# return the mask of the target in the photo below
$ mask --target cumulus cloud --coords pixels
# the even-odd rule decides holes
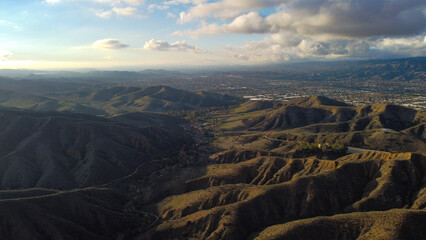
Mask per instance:
[[[162,51],[174,51],[191,52],[199,54],[204,53],[206,52],[202,50],[202,49],[192,45],[190,45],[185,41],[178,41],[174,43],[169,43],[166,41],[159,40],[157,41],[153,39],[149,40],[151,41],[145,42],[144,48],[145,50]]]
[[[298,59],[357,58],[363,59],[368,58],[384,58],[395,57],[422,56],[426,56],[426,34],[414,36],[394,38],[393,37],[377,38],[343,39],[320,39],[313,37],[302,37],[298,35],[283,32],[271,35],[260,41],[250,41],[239,47],[226,47],[224,50],[227,55],[236,59],[242,60],[271,62],[276,61],[285,61]]]
[[[218,34],[227,33],[275,33],[283,30],[303,35],[325,35],[343,37],[395,36],[417,34],[426,29],[426,17],[424,11],[426,4],[423,0],[390,1],[382,0],[368,1],[320,0],[293,0],[283,5],[282,9],[264,18],[255,12],[251,12],[237,16],[231,23],[226,23],[219,26],[215,24],[204,25],[198,29],[186,33],[193,36]],[[187,12],[180,13],[180,22],[186,22],[195,16],[202,17],[209,16],[216,11],[211,7],[217,5],[218,11],[225,5],[232,5],[226,0],[218,2],[198,5]],[[240,12],[246,9],[276,5],[279,1],[253,1],[236,3],[224,12],[236,9]]]
[[[410,37],[392,38],[387,38],[379,39],[372,43],[372,48],[381,52],[387,53],[396,56],[426,56],[426,34],[415,36]]]
[[[310,38],[301,39],[292,36],[285,40],[276,41],[273,37],[268,37],[260,41],[251,41],[240,47],[226,47],[225,52],[231,57],[242,60],[270,62],[279,61],[286,61],[298,59],[333,58],[350,57],[362,57],[367,55],[370,48],[369,44],[363,40],[341,40],[321,41]]]
[[[223,19],[228,20],[238,16],[242,13],[256,9],[267,8],[279,5],[281,3],[286,1],[284,0],[247,0],[243,1],[228,0],[224,0],[220,1],[209,2],[205,1],[189,1],[197,5],[191,8],[186,12],[181,12],[180,17],[180,23],[184,23],[192,21],[198,19],[207,17],[211,17]]]
[[[167,18],[175,18],[178,17],[174,14],[170,12],[167,12]]]
[[[114,7],[112,10],[115,14],[120,15],[128,16],[137,15],[138,13],[138,9],[131,7],[122,8]]]
[[[249,41],[241,47],[226,47],[225,52],[234,58],[255,61],[277,61],[306,58],[359,58],[395,56],[399,53],[405,56],[425,55],[426,5],[425,0],[359,0],[355,1],[341,0],[272,0],[268,1],[256,0],[238,1],[224,0],[198,2],[187,1],[194,6],[179,15],[179,23],[185,23],[191,21],[200,20],[200,26],[195,29],[174,32],[175,35],[197,38],[203,35],[236,34],[263,34],[267,36],[262,41]],[[266,16],[261,14],[259,9],[272,8]]]
[[[148,7],[148,11],[153,12],[155,10],[166,10],[170,8],[170,6],[166,5],[160,5],[154,4],[150,4]]]
[[[111,5],[126,4],[136,6],[141,5],[145,3],[145,0],[88,0],[94,2],[109,4]],[[51,4],[62,2],[77,1],[75,0],[44,0],[44,2]],[[79,0],[82,1],[84,0]]]
[[[141,5],[145,3],[145,0],[91,0],[93,1],[103,3],[107,3],[112,5],[125,4],[136,6]]]
[[[97,11],[95,12],[96,16],[100,17],[101,18],[109,18],[113,16],[113,15],[120,16],[140,16],[139,10],[136,8],[131,7],[121,8],[117,7],[113,7],[112,10],[104,11],[105,10]]]
[[[52,4],[60,2],[62,0],[46,0],[43,2],[49,3],[47,4]]]
[[[93,43],[92,47],[96,48],[109,49],[121,49],[129,47],[129,45],[121,43],[119,40],[115,39],[103,39],[101,40],[97,40],[97,41]]]
[[[108,11],[100,10],[102,11],[97,11],[95,12],[96,16],[100,17],[101,18],[109,18],[113,15],[113,11]]]
[[[187,4],[199,4],[207,2],[209,0],[169,0],[171,1],[166,1],[165,3],[166,5],[170,5]]]
[[[7,58],[12,56],[13,54],[9,51],[1,49],[0,50],[0,59],[2,60],[6,60]]]
[[[186,31],[178,31],[172,34],[182,36],[189,36],[193,38],[197,38],[201,35],[214,35],[228,33],[250,34],[253,33],[268,33],[270,28],[270,27],[262,17],[256,12],[251,12],[240,16],[234,19],[231,23],[227,24],[219,25],[215,23],[211,24],[205,24],[201,27],[199,29]]]
[[[303,1],[293,1],[286,5],[284,9],[269,16],[265,19],[271,27],[271,31],[286,30],[305,35],[321,35],[325,34],[337,36],[353,37],[406,35],[418,33],[425,29],[426,25],[426,18],[423,11],[426,5],[425,1],[419,0],[389,1],[385,0],[380,0],[368,1],[364,0],[356,1],[332,0],[315,1],[313,0],[307,0]]]
[[[263,33],[267,32],[268,26],[262,17],[256,12],[250,12],[250,13],[237,17],[235,20],[226,26],[226,31],[236,33]]]
[[[141,5],[145,3],[145,0],[124,0],[124,2],[129,3],[127,4],[138,6],[136,5]]]

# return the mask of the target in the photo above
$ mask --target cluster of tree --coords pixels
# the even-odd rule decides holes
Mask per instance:
[[[316,154],[333,153],[341,155],[347,154],[346,153],[348,149],[345,145],[339,142],[331,143],[333,144],[327,143],[316,143],[302,142],[301,145],[301,149],[305,152],[309,154]]]
[[[213,111],[220,111],[220,110],[225,107],[211,107],[211,108],[203,110],[192,110],[176,111],[172,111],[168,112],[169,115],[185,119],[191,122],[192,126],[197,129],[203,133],[204,137],[209,138],[214,138],[215,136],[214,125],[218,124],[219,120],[216,118],[212,118],[210,113]]]
[[[199,123],[203,123],[214,124],[218,122],[218,120],[214,118],[211,118],[211,113],[219,111],[224,112],[228,112],[230,108],[229,107],[219,106],[215,106],[207,109],[199,110],[190,110],[176,111],[172,111],[168,112],[169,115],[181,118],[183,118],[192,122]]]

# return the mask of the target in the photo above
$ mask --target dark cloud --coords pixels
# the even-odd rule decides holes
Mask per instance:
[[[422,0],[359,0],[355,1],[341,0],[291,0],[287,1],[275,1],[273,3],[282,2],[284,7],[280,10],[263,19],[257,12],[250,12],[239,16],[229,23],[224,24],[219,26],[215,24],[205,25],[199,29],[188,32],[195,36],[212,34],[235,33],[275,33],[281,31],[289,31],[297,34],[306,35],[331,35],[349,37],[394,36],[402,36],[421,33],[426,29],[426,20],[425,11],[426,1]],[[212,11],[214,12],[216,8],[209,9],[208,6],[225,5],[230,4],[229,1],[218,1],[207,5],[203,4],[199,4],[200,11],[197,16],[207,15],[210,16]],[[263,6],[257,1],[249,1],[245,3],[234,4],[242,11],[254,6]],[[185,14],[190,14],[191,11]]]

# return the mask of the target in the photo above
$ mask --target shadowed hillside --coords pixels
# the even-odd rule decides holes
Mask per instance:
[[[119,191],[108,189],[96,189],[90,188],[88,189],[65,192],[55,192],[34,197],[23,197],[0,200],[0,217],[1,221],[0,228],[0,239],[64,239],[68,240],[77,239],[91,239],[98,240],[117,239],[117,237],[126,237],[126,233],[134,229],[147,227],[152,223],[153,219],[140,213],[123,211],[123,207],[127,200],[127,196]]]
[[[107,182],[129,174],[140,165],[176,150],[187,141],[182,133],[178,132],[177,122],[170,130],[151,125],[143,128],[133,127],[106,119],[82,114],[46,112],[16,111],[1,110],[0,115],[0,170],[1,188],[6,189],[40,187],[58,189],[63,189],[88,186]],[[162,115],[163,119],[168,117]]]

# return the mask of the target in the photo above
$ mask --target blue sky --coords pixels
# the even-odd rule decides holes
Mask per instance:
[[[165,0],[0,0],[0,68],[70,69],[75,68],[111,68],[185,66],[236,64],[262,64],[293,61],[346,59],[360,59],[420,56],[426,55],[426,17],[426,3],[422,0],[361,0],[357,1],[343,0]]]

